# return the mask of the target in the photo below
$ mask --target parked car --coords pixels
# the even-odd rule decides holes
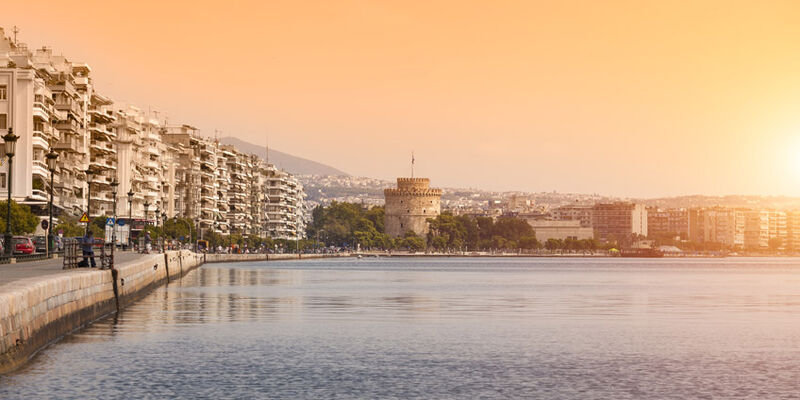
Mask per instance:
[[[32,239],[35,247],[35,251],[39,253],[45,253],[47,250],[47,238],[48,237],[39,235],[40,236],[34,236]]]
[[[22,236],[16,236],[12,238],[13,252],[15,254],[33,254],[35,251],[35,246],[33,242],[30,238]]]

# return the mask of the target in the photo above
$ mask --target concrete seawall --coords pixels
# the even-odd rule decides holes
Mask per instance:
[[[73,270],[54,275],[21,279],[0,287],[0,373],[8,372],[21,366],[39,350],[60,337],[122,308],[148,293],[157,286],[179,277],[202,264],[203,256],[185,250],[143,256],[135,261],[118,266],[113,270]]]

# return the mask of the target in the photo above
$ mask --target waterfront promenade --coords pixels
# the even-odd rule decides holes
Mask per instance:
[[[21,279],[45,276],[64,273],[71,271],[63,269],[63,258],[58,258],[25,262],[20,262],[13,264],[6,264],[0,265],[0,292],[2,292],[5,284]],[[131,251],[118,251],[115,255],[115,263],[121,264],[133,261],[147,255]],[[83,269],[87,271],[92,269]],[[98,264],[100,259],[97,259]]]

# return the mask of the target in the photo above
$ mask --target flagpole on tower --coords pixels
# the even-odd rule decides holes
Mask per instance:
[[[411,178],[415,177],[414,176],[414,168],[415,160],[414,153],[412,150],[411,168]]]

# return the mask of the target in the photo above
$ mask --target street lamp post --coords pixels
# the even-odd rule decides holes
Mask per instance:
[[[12,254],[12,243],[11,220],[11,204],[12,182],[12,173],[13,157],[15,153],[15,146],[19,136],[13,134],[13,128],[9,128],[7,134],[2,137],[4,141],[5,152],[8,159],[8,175],[7,194],[8,192],[7,201],[7,213],[5,239],[5,249],[6,255],[10,257]]]
[[[109,267],[112,268],[114,267],[114,257],[116,245],[116,237],[117,215],[117,188],[119,184],[115,177],[115,179],[111,183],[113,198],[113,209],[114,207],[113,216],[112,233],[112,237],[111,258]]]
[[[144,218],[145,226],[147,225],[148,219],[148,209],[150,205],[151,204],[147,201],[145,201],[143,205],[144,207]]]
[[[91,190],[92,176],[95,172],[90,168],[85,169],[88,190],[87,193],[86,216],[90,219],[86,226],[86,235],[90,234],[90,227],[91,223],[90,212]]]
[[[166,212],[162,211],[161,215],[162,233],[163,237],[162,246],[162,252],[166,252],[166,246],[165,248],[166,242],[166,236],[165,229],[166,219],[167,217]]]
[[[155,226],[159,226],[160,218],[160,209],[157,205],[157,207],[155,211]]]
[[[142,231],[139,235],[144,234],[148,224],[148,209],[150,205],[150,204],[147,200],[143,203],[144,209],[144,223]],[[141,243],[140,245],[140,251],[149,251],[149,249],[143,250]]]
[[[47,257],[49,257],[54,244],[53,225],[53,213],[54,191],[54,173],[56,170],[56,165],[58,157],[58,154],[54,152],[52,148],[46,155],[46,162],[50,175],[50,190],[49,213],[49,218],[47,242]]]
[[[132,246],[132,240],[131,236],[132,230],[132,221],[133,223],[132,214],[132,204],[134,193],[131,188],[128,193],[127,193],[129,205],[129,211],[128,232],[129,230],[128,237],[128,247],[131,248]]]

